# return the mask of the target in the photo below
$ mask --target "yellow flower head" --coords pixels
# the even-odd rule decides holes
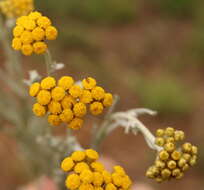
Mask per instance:
[[[79,130],[82,126],[84,122],[83,119],[75,117],[68,125],[69,128],[75,130]]]
[[[103,88],[98,86],[97,86],[93,88],[91,92],[92,93],[92,97],[96,100],[102,100],[104,98],[105,94],[105,92]]]
[[[84,88],[89,90],[93,89],[96,85],[96,80],[94,78],[88,77],[89,78],[85,78],[82,82]]]
[[[17,37],[13,38],[12,43],[12,48],[16,50],[20,50],[22,47],[22,43],[20,39],[21,38],[15,38]]]
[[[75,98],[77,98],[81,96],[83,92],[82,88],[78,85],[73,85],[69,90],[70,95],[74,97]]]
[[[90,112],[94,115],[98,115],[102,113],[103,111],[103,104],[99,102],[93,102],[90,106]]]
[[[84,122],[84,116],[88,113],[87,106],[89,104],[89,110],[92,115],[98,115],[102,113],[105,107],[112,105],[112,101],[113,99],[111,93],[105,93],[104,89],[98,86],[96,87],[96,83],[95,79],[91,78],[84,80],[82,87],[78,84],[75,83],[73,78],[69,76],[62,76],[58,81],[53,77],[49,76],[44,78],[39,82],[36,82],[31,85],[29,91],[30,96],[35,97],[39,105],[44,106],[45,110],[44,114],[36,114],[35,110],[35,115],[40,116],[44,115],[48,112],[49,113],[48,120],[50,124],[55,126],[61,123],[65,123],[70,129],[77,130],[81,128]],[[41,15],[32,13],[32,18],[36,20]],[[91,97],[93,92],[95,94],[95,98]]]
[[[57,37],[58,33],[57,29],[53,26],[50,24],[52,24],[49,18],[42,16],[42,14],[36,11],[37,12],[32,12],[27,16],[22,16],[17,19],[16,24],[16,25],[13,30],[13,35],[15,40],[12,41],[12,46],[14,50],[21,50],[21,52],[25,55],[31,55],[33,52],[37,54],[44,54],[47,49],[47,45],[45,41],[46,40],[55,40]]]
[[[57,86],[59,87],[55,87],[54,90],[53,88],[51,92],[52,98],[53,99],[56,101],[59,101],[63,99],[66,94],[65,90],[61,87]]]
[[[149,168],[146,173],[146,176],[150,178],[154,179],[158,182],[163,182],[161,181],[169,180],[175,178],[175,179],[179,179],[183,177],[185,172],[186,171],[192,166],[196,164],[197,158],[197,147],[192,145],[189,143],[184,143],[181,147],[177,147],[177,142],[180,141],[184,140],[185,136],[183,131],[179,130],[175,130],[175,129],[171,127],[167,127],[165,130],[161,129],[156,130],[156,135],[155,144],[163,148],[162,149],[162,150],[158,152],[158,153],[157,157],[153,166],[149,167]]]
[[[85,116],[87,111],[86,110],[86,105],[84,103],[78,102],[80,103],[76,103],[74,106],[73,110],[76,117],[81,117]]]
[[[36,116],[41,117],[45,115],[46,113],[46,108],[38,103],[35,103],[33,106],[33,111]]]
[[[59,116],[58,115],[50,114],[48,117],[48,121],[51,125],[55,126],[59,126],[61,124],[61,120]]]
[[[61,120],[66,123],[67,123],[71,122],[74,116],[73,111],[70,109],[64,109],[62,113],[60,115]]]
[[[68,176],[66,181],[65,183],[67,188],[71,189],[88,190],[118,190],[116,189],[123,190],[128,190],[131,188],[132,182],[128,175],[126,173],[124,169],[120,166],[116,166],[114,167],[114,171],[111,173],[105,170],[103,164],[96,160],[100,159],[99,158],[99,155],[95,150],[91,149],[86,149],[88,150],[80,151],[75,151],[70,157],[66,157],[61,163],[61,167],[63,171],[68,172]]]
[[[75,172],[80,174],[81,173],[83,172],[81,171],[88,170],[89,170],[89,165],[87,163],[83,162],[80,162],[76,164],[74,168],[74,170]]]
[[[111,93],[106,93],[103,101],[103,105],[106,107],[108,107],[112,105],[113,101],[113,97]]]
[[[65,89],[63,90],[67,90],[71,88],[74,83],[74,81],[72,77],[68,76],[64,76],[60,78],[58,82],[58,86],[59,86],[63,88]]]
[[[64,95],[66,96],[62,99],[61,103],[63,108],[65,109],[69,109],[73,108],[73,107],[77,102],[77,100],[73,97],[70,95]]]
[[[47,46],[45,42],[35,42],[34,44],[33,42],[33,47],[34,53],[39,54],[41,54],[45,52],[47,48]]]
[[[72,158],[68,157],[64,159],[61,164],[61,169],[66,172],[70,171],[74,166],[75,165]]]
[[[33,52],[33,46],[29,44],[25,44],[21,46],[21,50],[24,55],[28,56],[32,54]]]
[[[29,95],[35,97],[38,93],[40,90],[40,83],[36,82],[34,83],[30,86]]]
[[[41,82],[41,88],[47,90],[54,88],[56,85],[56,80],[52,77],[48,77],[44,78]]]
[[[72,153],[71,158],[75,161],[80,162],[78,161],[83,161],[85,159],[86,155],[83,151],[76,151]]]
[[[83,92],[80,98],[80,102],[81,102],[85,104],[87,104],[91,103],[93,99],[92,96],[91,92],[88,90],[83,90]]]
[[[61,104],[58,102],[53,100],[49,103],[48,107],[48,111],[53,114],[60,114],[62,111]]]
[[[37,96],[37,100],[39,104],[44,105],[50,104],[49,103],[51,100],[51,95],[49,91],[45,90],[40,90]]]
[[[68,176],[66,180],[66,184],[67,188],[71,189],[72,190],[76,189],[80,186],[81,182],[80,181],[80,177],[76,174],[72,174]]]
[[[34,5],[33,0],[4,0],[0,2],[0,12],[1,12],[6,16],[9,18],[13,18],[21,16],[26,15],[31,12],[34,8]]]

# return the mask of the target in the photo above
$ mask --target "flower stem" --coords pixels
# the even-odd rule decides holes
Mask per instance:
[[[15,59],[13,58],[12,51],[9,45],[8,40],[9,42],[8,38],[6,28],[4,24],[2,16],[0,14],[0,39],[2,43],[3,47],[4,50],[7,57],[8,61],[6,65],[7,70],[10,75],[13,75],[14,73],[14,65]]]
[[[45,61],[46,65],[47,75],[50,76],[52,72],[53,68],[52,70],[53,63],[51,54],[49,50],[47,49],[44,55],[45,55]]]
[[[95,129],[94,130],[92,134],[93,134],[92,147],[96,150],[98,150],[100,145],[103,140],[107,135],[107,127],[109,127],[110,119],[111,115],[114,111],[117,104],[119,100],[119,96],[115,95],[114,97],[114,101],[112,106],[109,109],[104,118],[104,120],[101,125],[97,130],[97,128]]]

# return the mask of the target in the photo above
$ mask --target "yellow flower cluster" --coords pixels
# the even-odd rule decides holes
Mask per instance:
[[[57,81],[52,77],[47,77],[43,79],[40,83],[36,82],[31,85],[29,92],[30,96],[36,97],[37,102],[33,106],[33,111],[35,115],[40,117],[46,115],[47,111],[49,113],[48,117],[48,121],[51,125],[58,126],[63,122],[68,124],[68,127],[75,130],[80,129],[83,124],[83,118],[87,113],[87,105],[89,105],[89,110],[93,115],[97,115],[102,113],[104,108],[112,105],[113,99],[112,94],[106,93],[102,87],[97,86],[96,80],[90,77],[83,80],[82,83],[82,87],[74,82],[73,78],[69,76],[63,76]]]
[[[4,0],[0,2],[0,11],[9,18],[12,18],[21,16],[26,15],[32,11],[34,9],[33,0]]]
[[[84,151],[75,151],[71,156],[66,158],[62,161],[61,166],[62,170],[69,173],[66,180],[65,184],[68,189],[73,190],[129,190],[132,184],[132,181],[121,166],[115,166],[114,168],[114,172],[110,173],[104,168],[103,164],[96,160],[98,160],[99,159],[99,155],[96,151],[91,149],[88,149]]]
[[[188,170],[190,167],[195,165],[196,163],[197,157],[197,153],[198,151],[196,146],[192,145],[190,144],[192,143],[185,143],[180,147],[176,147],[177,142],[180,141],[184,140],[184,132],[180,130],[176,130],[173,128],[169,127],[164,130],[159,128],[156,132],[156,138],[155,143],[159,146],[163,148],[158,154],[155,162],[154,165],[149,168],[146,173],[146,176],[150,178],[154,179],[158,182],[160,182],[174,178],[176,179],[180,179],[184,176],[184,172]]]
[[[44,53],[47,49],[47,44],[46,46],[45,40],[55,40],[57,37],[58,33],[57,29],[53,26],[52,25],[51,21],[48,17],[44,16],[39,12],[35,11],[37,12],[32,12],[27,16],[22,16],[17,19],[15,28],[13,30],[13,35],[14,37],[12,41],[12,46],[14,50],[21,50],[22,53],[27,56],[31,55],[33,53],[40,54]]]

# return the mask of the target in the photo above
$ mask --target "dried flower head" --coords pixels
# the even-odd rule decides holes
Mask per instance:
[[[35,11],[37,12],[32,12],[27,16],[22,16],[17,19],[16,24],[16,25],[13,30],[13,35],[14,37],[12,42],[12,46],[14,50],[21,50],[22,53],[27,56],[31,55],[33,53],[40,54],[44,53],[47,49],[47,45],[44,40],[55,40],[57,37],[58,33],[57,29],[53,26],[52,25],[51,21],[48,17],[44,16],[39,12]]]
[[[40,83],[36,82],[31,85],[29,92],[30,96],[36,97],[37,102],[33,106],[33,111],[35,115],[40,117],[45,116],[48,111],[48,122],[52,125],[57,126],[63,123],[67,123],[69,128],[76,130],[81,128],[84,122],[83,118],[88,112],[87,106],[90,105],[90,111],[93,115],[97,115],[102,113],[105,107],[111,106],[113,101],[112,94],[106,93],[102,87],[96,87],[100,89],[98,93],[97,89],[94,93],[97,97],[101,96],[102,91],[104,95],[103,98],[97,99],[92,95],[92,90],[95,89],[96,83],[95,79],[89,77],[89,79],[84,79],[82,83],[82,87],[74,82],[73,78],[69,76],[65,76],[61,77],[57,82],[55,78],[49,76],[43,79]]]
[[[197,156],[197,147],[193,145],[190,143],[184,143],[181,147],[177,147],[177,142],[180,141],[184,140],[185,135],[183,131],[179,130],[175,130],[174,128],[168,127],[164,130],[159,128],[156,132],[156,137],[155,144],[163,148],[162,149],[162,150],[157,153],[157,157],[154,164],[147,170],[146,175],[148,177],[154,179],[158,182],[161,182],[167,180],[173,179],[173,178],[177,179],[181,179],[184,175],[185,171],[187,171],[190,167],[195,165],[196,164]]]
[[[113,167],[114,171],[111,173],[105,170],[105,168],[102,163],[98,161],[99,157],[99,155],[96,151],[91,149],[88,149],[84,151],[76,151],[72,153],[72,155],[64,159],[61,164],[61,169],[66,172],[68,172],[68,175],[65,184],[68,189],[77,189],[81,190],[86,189],[92,190],[96,189],[101,190],[113,190],[120,189],[127,190],[131,188],[132,182],[128,175],[126,173],[124,169],[120,166],[117,166]]]
[[[32,11],[34,9],[33,0],[4,0],[0,2],[0,10],[3,14],[9,18],[13,18],[26,15]]]

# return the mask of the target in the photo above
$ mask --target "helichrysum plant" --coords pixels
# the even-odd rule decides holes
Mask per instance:
[[[86,149],[88,150],[80,151],[76,151],[71,154],[71,156],[67,157],[62,161],[61,166],[61,167],[63,171],[68,173],[68,175],[65,182],[66,187],[71,190],[79,189],[80,190],[93,190],[97,189],[98,190],[114,190],[118,189],[129,190],[132,184],[132,181],[121,166],[114,166],[114,171],[111,173],[105,169],[104,165],[99,161],[98,162],[99,156],[99,155],[95,150],[91,149]]]
[[[0,10],[1,10],[3,14],[9,18],[13,18],[18,17],[24,15],[26,15],[34,9],[34,7],[33,0],[2,0],[0,3]]]
[[[81,84],[77,84],[72,77],[68,76],[63,76],[57,81],[52,77],[47,77],[43,79],[40,83],[36,82],[31,85],[29,92],[30,96],[36,97],[37,102],[33,106],[33,111],[36,116],[40,117],[45,116],[48,111],[48,121],[51,125],[56,126],[60,125],[62,122],[68,125],[69,128],[76,130],[81,128],[83,124],[84,120],[83,119],[89,110],[92,115],[98,115],[102,113],[105,107],[111,106],[113,101],[113,97],[111,93],[106,93],[102,87],[98,86],[95,79],[90,77],[86,78],[82,80]]]
[[[106,170],[102,163],[99,160],[99,155],[98,151],[102,141],[117,128],[121,127],[125,129],[125,133],[131,132],[135,135],[139,132],[143,135],[145,140],[150,148],[156,151],[156,158],[154,164],[146,171],[146,176],[160,182],[166,181],[172,179],[181,179],[189,168],[195,165],[197,161],[197,147],[188,142],[180,143],[184,138],[184,132],[170,127],[163,129],[157,129],[156,138],[138,118],[142,114],[156,115],[156,112],[145,108],[136,109],[132,109],[122,112],[113,112],[118,101],[118,96],[114,96],[110,93],[105,91],[97,82],[95,78],[88,77],[76,82],[71,75],[55,78],[52,74],[58,70],[63,68],[64,64],[53,61],[45,40],[55,40],[58,35],[58,30],[52,24],[51,20],[47,17],[36,11],[32,12],[34,8],[33,1],[29,0],[5,0],[0,2],[0,10],[4,17],[0,13],[0,39],[3,46],[7,60],[5,65],[6,71],[0,69],[0,77],[17,97],[17,98],[12,97],[10,92],[2,94],[4,101],[0,101],[0,113],[3,118],[15,126],[11,133],[14,134],[19,143],[21,153],[34,169],[28,170],[36,177],[42,175],[50,175],[62,189],[65,187],[71,190],[131,190],[132,181],[121,166],[115,166],[112,172]],[[84,149],[72,134],[71,130],[79,130],[83,125],[86,116],[89,112],[95,117],[102,113],[108,107],[109,107],[101,124],[95,124],[93,128],[90,149]],[[27,56],[34,54],[42,54],[45,58],[47,76],[40,76],[36,70],[29,71],[29,79],[23,79],[22,64],[21,60],[19,59],[20,55],[16,56],[16,50]],[[67,132],[63,137],[54,135],[48,123],[54,126],[58,126],[63,123],[68,127]],[[8,18],[14,19],[16,25],[12,27],[13,35],[13,39],[11,43],[9,33],[11,26],[7,24]],[[28,101],[28,95],[36,99],[32,107]],[[29,90],[23,86],[22,81],[29,86]],[[42,119],[36,117],[47,117],[47,123]],[[38,154],[38,158],[31,161],[30,157],[35,159]],[[66,172],[66,181],[63,176]],[[33,118],[33,113],[37,116]],[[38,171],[36,174],[31,172]]]
[[[146,173],[146,176],[150,178],[154,179],[158,182],[163,182],[161,181],[169,180],[174,178],[177,179],[181,179],[184,175],[184,174],[190,167],[195,165],[197,160],[197,151],[198,153],[197,147],[187,142],[186,142],[180,145],[182,146],[177,146],[178,142],[184,140],[184,132],[181,130],[176,130],[173,128],[169,127],[164,130],[163,129],[159,129],[156,131],[156,135],[155,144],[162,148],[158,153],[155,161],[154,165],[149,168]]]
[[[44,16],[39,12],[35,11],[37,12],[32,12],[27,16],[22,16],[17,19],[15,28],[13,30],[13,35],[14,37],[12,42],[12,46],[14,50],[21,50],[22,53],[27,56],[31,55],[32,53],[39,54],[45,53],[47,49],[47,45],[44,40],[55,40],[57,37],[58,33],[57,29],[53,26],[52,25],[51,21],[48,17]]]

